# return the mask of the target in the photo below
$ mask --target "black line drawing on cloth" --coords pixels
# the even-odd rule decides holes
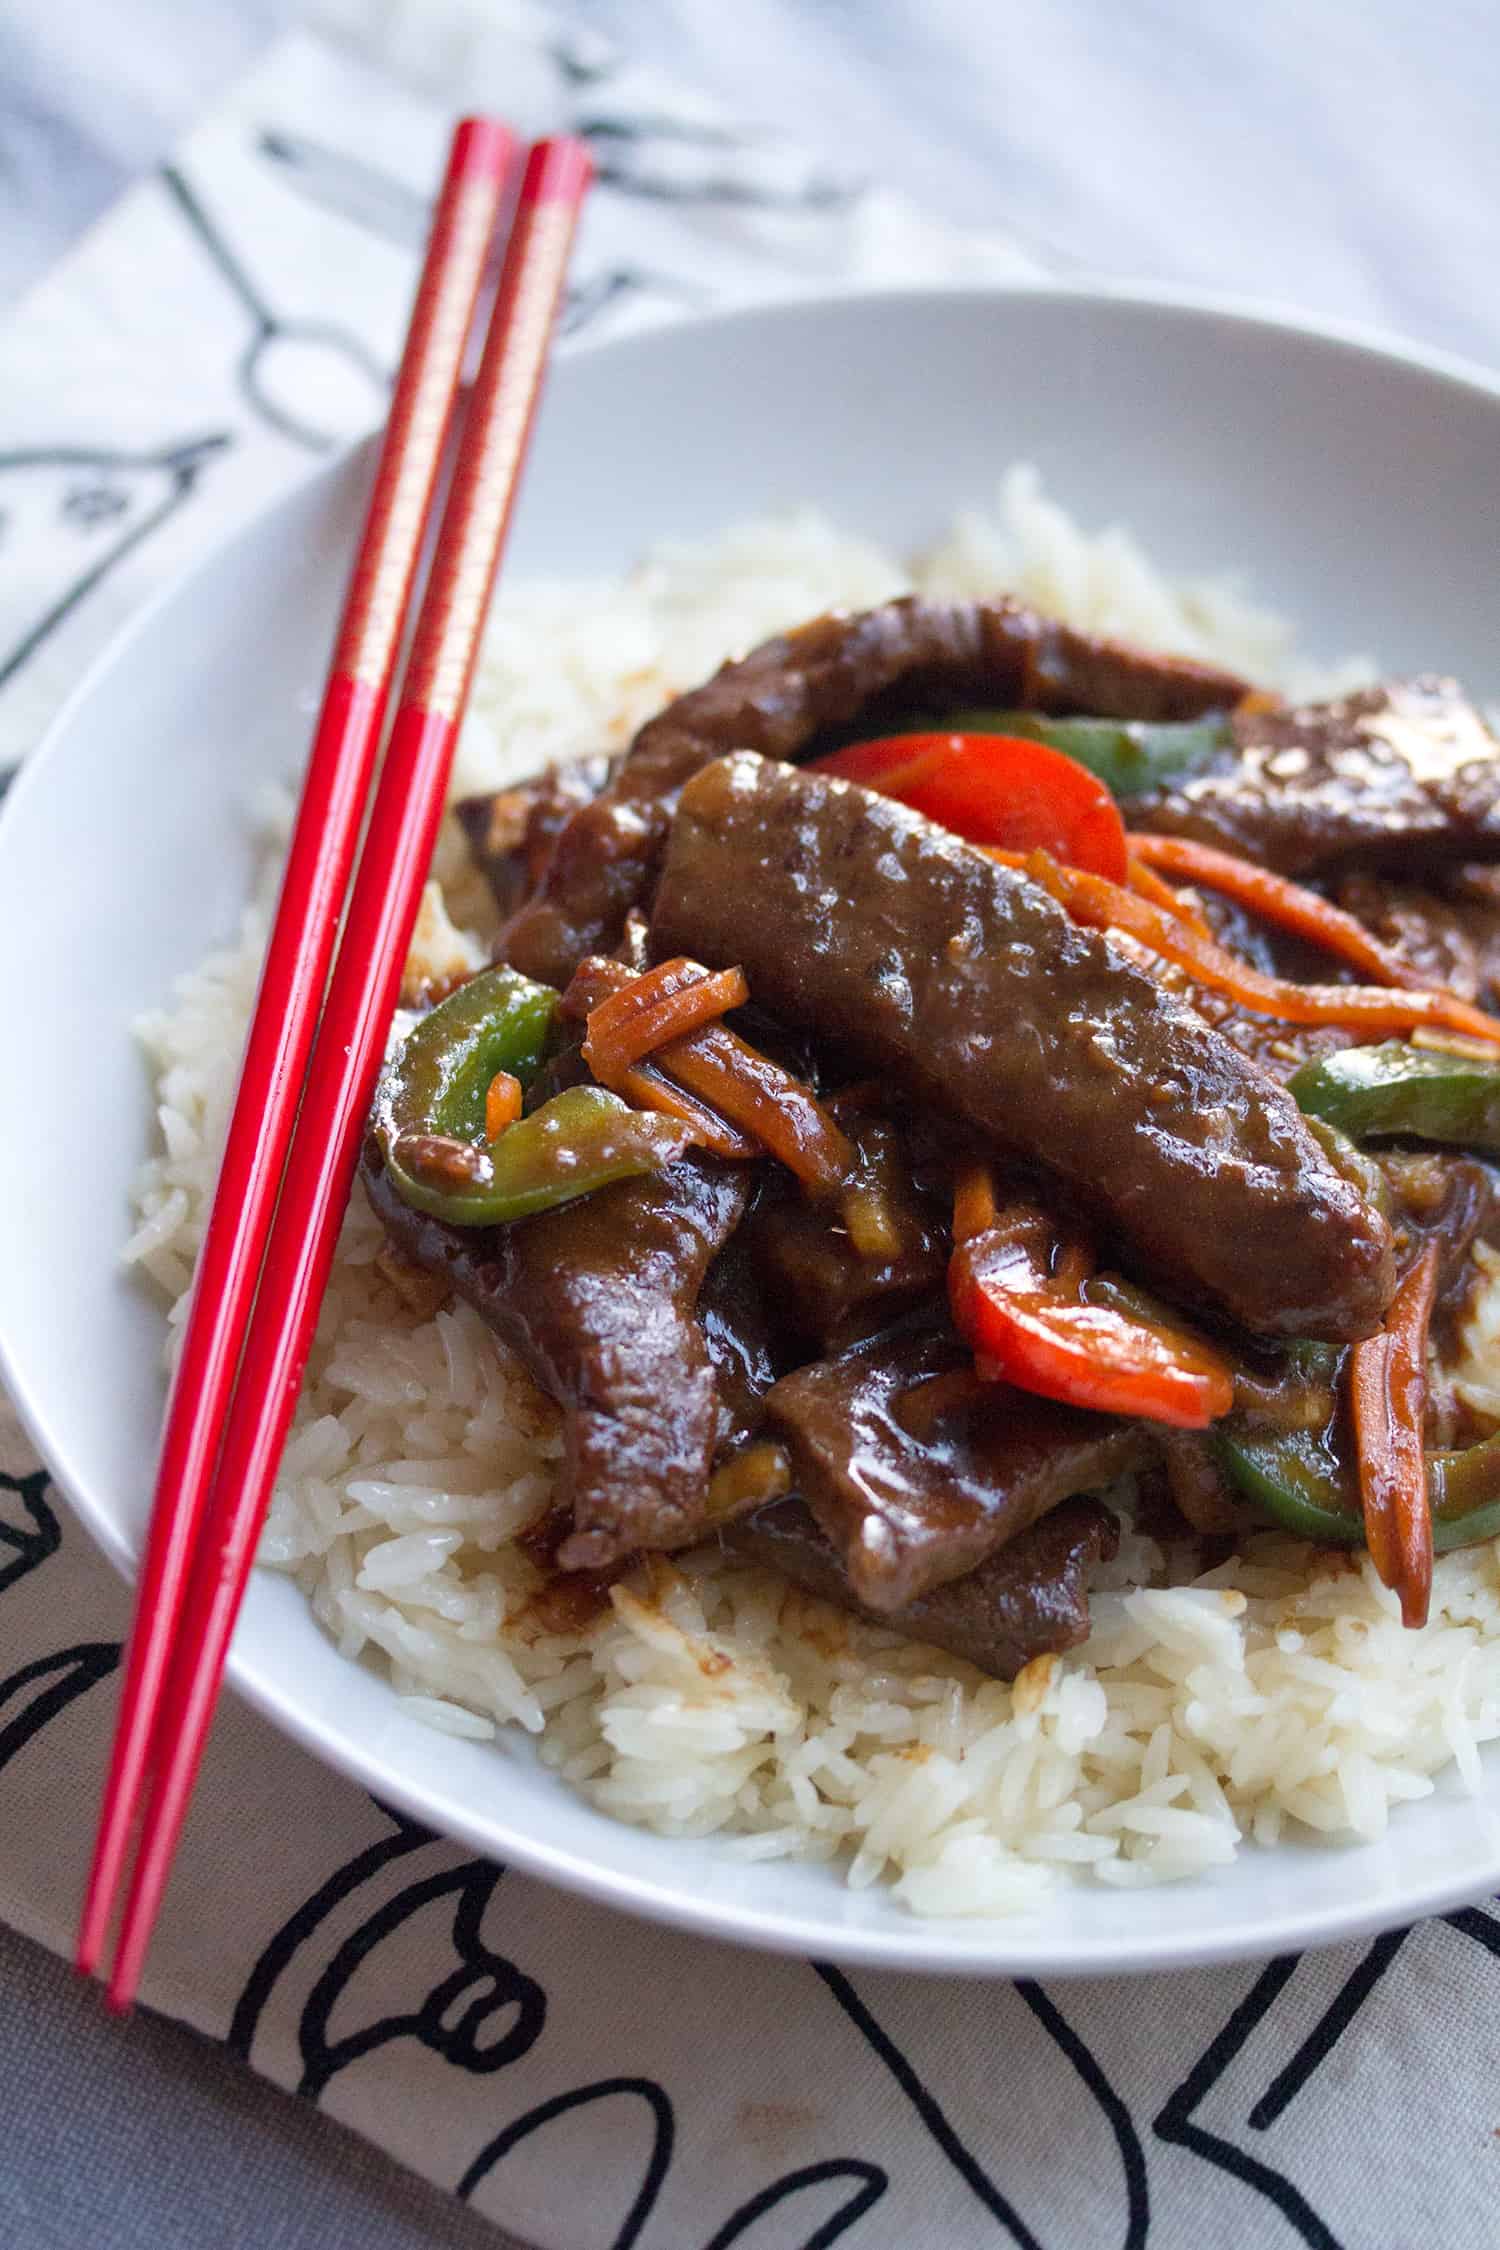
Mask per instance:
[[[479,1931],[483,1913],[505,1870],[487,1861],[473,1860],[413,1884],[379,1911],[336,1952],[311,1993],[298,2027],[305,2068],[299,2090],[315,2100],[338,2070],[381,2045],[409,2035],[460,2069],[480,2075],[498,2071],[528,2052],[542,2031],[547,2006],[541,1987],[505,1957],[486,1946]],[[434,1987],[417,2009],[387,2016],[338,2040],[328,2037],[332,2011],[355,1971],[378,1944],[426,1904],[450,1896],[454,1899],[452,1942],[460,1965]]]
[[[1500,1920],[1482,1907],[1463,1908],[1442,1918],[1448,1926],[1473,1940],[1493,1956],[1500,1958]]]
[[[15,618],[14,639],[0,647],[0,688],[109,573],[179,509],[195,489],[205,465],[233,442],[223,432],[174,442],[150,451],[63,445],[0,451],[0,611]]]
[[[621,62],[620,50],[604,34],[581,27],[569,29],[551,41],[546,50],[564,81],[573,86],[592,86],[605,82],[619,70]]]
[[[628,196],[655,201],[812,213],[844,209],[857,200],[867,184],[858,176],[832,171],[792,144],[690,107],[665,111],[609,41],[586,30],[563,34],[548,50],[563,83],[576,97],[570,129],[588,142],[600,183]]]
[[[1125,2176],[1127,2207],[1124,2250],[1143,2250],[1149,2232],[1150,2202],[1145,2152],[1128,2109],[1091,2051],[1045,1990],[1032,1980],[1017,1980],[1015,1989],[1077,2073],[1104,2114],[1117,2143]]]
[[[634,142],[658,140],[705,148],[735,149],[756,146],[756,136],[727,121],[697,116],[638,110],[630,113],[590,115],[581,112],[574,120],[574,131],[608,141]]]
[[[275,166],[288,187],[311,202],[405,250],[424,240],[430,208],[428,201],[399,180],[316,140],[275,129],[264,129],[256,139],[257,152]],[[559,336],[574,336],[628,296],[655,295],[672,305],[690,310],[713,302],[713,291],[648,266],[634,264],[603,269],[568,283],[558,330]]]
[[[607,37],[586,29],[570,29],[552,41],[546,50],[574,107],[569,129],[588,142],[600,184],[634,198],[663,202],[817,214],[849,208],[866,191],[865,179],[830,169],[791,142],[755,129],[747,130],[699,105],[664,109],[648,74],[635,69]]]
[[[626,2094],[644,2102],[652,2122],[651,2148],[640,2185],[612,2245],[612,2250],[631,2250],[654,2207],[671,2163],[675,2136],[674,2114],[669,2098],[656,2082],[647,2078],[617,2077],[598,2081],[544,2101],[507,2125],[483,2148],[463,2176],[456,2191],[461,2200],[467,2200],[509,2151],[557,2118],[596,2103]]]
[[[431,212],[431,200],[404,182],[360,159],[308,137],[276,128],[264,128],[256,134],[255,149],[290,189],[315,206],[407,251],[419,251],[425,240]]]
[[[907,2096],[924,2125],[966,2183],[1022,2250],[1042,2250],[1042,2244],[958,2133],[915,2068],[840,1971],[820,1962],[811,1964]],[[1054,2000],[1033,1980],[1017,1980],[1014,1991],[1071,2066],[1099,2110],[1118,2151],[1124,2179],[1124,2230],[1121,2250],[1144,2250],[1149,2231],[1150,2201],[1145,2149],[1127,2106],[1098,2061]]]
[[[51,1479],[43,1468],[18,1477],[0,1473],[0,1508],[6,1507],[7,1497],[15,1501],[21,1520],[13,1522],[8,1511],[0,1516],[0,1592],[42,1564],[60,1547],[62,1534],[59,1519],[45,1496]]]
[[[1196,2122],[1194,2116],[1275,2005],[1299,1966],[1299,1957],[1285,1957],[1268,1965],[1163,2109],[1154,2126],[1161,2139],[1180,2144],[1267,2197],[1302,2240],[1316,2250],[1339,2250],[1338,2237],[1291,2181],[1265,2161]],[[1244,2124],[1253,2132],[1266,2132],[1280,2120],[1351,2029],[1408,1943],[1437,1926],[1430,1922],[1384,1934],[1371,1941],[1301,2042],[1247,2111]],[[1485,1908],[1465,1908],[1440,1918],[1446,1925],[1500,1959],[1500,1919]]]
[[[855,1991],[847,1976],[829,1963],[812,1962],[811,1967],[889,2071],[933,2139],[981,2203],[1007,2231],[1019,2250],[1043,2250],[1041,2245],[952,2126],[936,2098]]]
[[[545,1995],[535,1981],[485,1943],[480,1925],[505,1869],[477,1857],[413,1881],[378,1904],[340,1943],[319,1970],[299,2012],[298,2039],[303,2068],[296,2091],[315,2102],[338,2072],[381,2046],[409,2037],[466,2073],[488,2075],[526,2054],[541,2034],[546,2012]],[[225,2040],[232,2053],[249,2060],[259,2021],[284,1975],[341,1904],[371,1883],[388,1865],[442,1840],[416,1822],[378,1804],[392,1831],[338,1867],[269,1940],[245,1982]],[[381,1944],[426,1907],[452,1898],[453,1910],[448,1935],[458,1966],[433,1984],[414,2007],[387,2013],[340,2037],[331,2034],[331,2018],[362,1967]]]
[[[1311,2250],[1342,2250],[1337,2238],[1300,2192],[1281,2172],[1195,2122],[1192,2114],[1221,2079],[1297,1971],[1299,1956],[1282,1956],[1268,1964],[1184,2080],[1176,2088],[1153,2123],[1159,2139],[1185,2148],[1263,2195]]]
[[[251,334],[234,368],[238,386],[251,411],[280,435],[313,451],[325,451],[360,433],[385,411],[390,381],[360,338],[335,323],[280,317],[269,305],[181,170],[171,164],[161,169],[162,184],[245,316]]]
[[[489,2075],[523,2059],[541,2037],[547,2014],[547,1996],[539,1984],[484,1942],[481,1922],[506,1870],[477,1858],[405,1883],[365,1915],[322,1962],[318,1944],[339,1910],[372,1890],[386,1872],[443,1840],[428,1828],[375,1800],[388,1829],[332,1872],[270,1937],[244,1983],[225,2042],[239,2059],[250,2061],[259,2025],[295,1966],[304,1960],[312,1978],[300,2008],[296,2032],[303,2069],[296,2091],[316,2102],[339,2072],[380,2047],[408,2036],[467,2074]],[[630,2250],[653,2209],[672,2159],[675,2131],[670,2097],[653,2079],[617,2076],[572,2089],[528,2109],[491,2137],[466,2170],[456,2192],[468,2198],[509,2151],[560,2117],[619,2094],[644,2103],[652,2139],[642,2176],[621,2223],[614,2250]],[[458,1966],[437,1980],[415,2006],[388,2013],[335,2037],[330,2028],[358,1973],[386,1940],[428,1907],[452,1899],[450,1941]],[[825,2178],[850,2178],[858,2190],[809,2237],[808,2250],[833,2243],[886,2190],[886,2176],[880,2168],[851,2157],[805,2168],[773,2183],[741,2207],[714,2239],[713,2250],[739,2240],[762,2214]]]
[[[871,177],[826,167],[798,145],[752,127],[747,131],[704,110],[663,111],[646,75],[635,69],[604,36],[587,30],[570,30],[547,49],[564,87],[576,100],[571,129],[589,141],[600,181],[620,194],[672,204],[731,207],[773,214],[819,216],[849,211],[871,192]],[[1029,230],[1024,237],[1009,236],[1019,254],[1044,269],[1063,274],[1080,272],[1088,261],[1062,243]]]
[[[0,1771],[53,1719],[117,1667],[121,1644],[112,1642],[80,1643],[31,1661],[0,1683]],[[23,1704],[9,1720],[2,1716],[13,1702]],[[28,1690],[36,1690],[23,1702]]]
[[[248,2062],[259,2020],[279,1981],[298,1953],[344,1899],[362,1887],[392,1861],[436,1841],[433,1832],[380,1803],[376,1807],[392,1825],[393,1833],[369,1846],[337,1869],[287,1920],[264,1946],[237,2001],[225,2042],[230,2052]]]
[[[656,295],[687,309],[702,307],[714,302],[712,292],[649,268],[633,266],[604,269],[568,286],[558,329],[559,336],[574,337],[611,307],[628,297]]]
[[[542,1988],[509,1960],[486,1947],[479,1930],[484,1911],[505,1870],[485,1860],[473,1860],[415,1882],[387,1902],[338,1948],[315,1983],[299,2019],[298,2036],[304,2067],[297,2091],[316,2101],[337,2072],[379,2047],[409,2036],[467,2073],[487,2074],[502,2069],[529,2051],[541,2033],[547,2008]],[[460,1965],[437,1983],[415,2009],[388,2014],[340,2038],[330,2037],[330,2019],[349,1982],[376,1947],[426,1905],[451,1896],[455,1903],[450,1937]]]
[[[827,2250],[878,2202],[889,2186],[889,2175],[881,2166],[859,2158],[831,2159],[803,2167],[755,2194],[738,2208],[705,2246],[703,2250],[732,2250],[768,2212],[778,2209],[808,2188],[830,2180],[852,2179],[861,2183],[857,2191],[807,2237],[800,2250]]]
[[[1281,2116],[1332,2052],[1412,1933],[1405,1929],[1376,1938],[1329,2004],[1315,2026],[1249,2113],[1248,2122],[1253,2129],[1266,2130]]]
[[[818,214],[848,209],[863,191],[863,181],[830,173],[782,142],[755,138],[726,125],[672,116],[624,111],[576,115],[572,128],[589,144],[599,183],[631,197],[652,201],[769,211]]]

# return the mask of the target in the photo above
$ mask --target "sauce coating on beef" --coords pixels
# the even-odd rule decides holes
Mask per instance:
[[[603,1570],[640,1547],[669,1548],[690,1544],[704,1529],[707,1484],[719,1432],[719,1389],[695,1310],[704,1277],[743,1214],[750,1187],[745,1169],[692,1153],[660,1173],[624,1182],[514,1225],[492,1228],[457,1228],[414,1211],[394,1192],[373,1142],[366,1147],[362,1175],[377,1213],[400,1254],[444,1278],[516,1352],[565,1413],[565,1449],[560,1498],[572,1511],[573,1529],[556,1557],[566,1570]]]
[[[1186,836],[1237,852],[1283,874],[1301,879],[1332,869],[1359,865],[1408,871],[1415,865],[1500,857],[1500,745],[1453,682],[1424,678],[1360,691],[1339,701],[1291,709],[1249,710],[1233,717],[1234,750],[1211,770],[1131,799],[1130,822],[1137,829]]]
[[[773,1569],[808,1592],[869,1621],[896,1628],[918,1641],[944,1649],[1002,1680],[1014,1679],[1035,1657],[1059,1653],[1082,1643],[1089,1631],[1088,1572],[1116,1552],[1119,1537],[1113,1516],[1094,1499],[1071,1498],[966,1576],[887,1613],[873,1611],[855,1596],[836,1554],[801,1501],[791,1497],[766,1507],[722,1535],[725,1546]]]
[[[652,914],[653,950],[744,968],[756,1000],[790,1022],[832,1037],[927,1103],[1062,1177],[1177,1301],[1215,1305],[1256,1334],[1352,1340],[1377,1328],[1395,1283],[1387,1226],[1325,1156],[1288,1094],[1108,938],[1077,927],[1042,889],[899,805],[853,785],[741,753],[704,769],[681,794]]]
[[[639,730],[613,782],[592,802],[580,806],[561,829],[540,887],[514,915],[501,940],[504,959],[543,981],[564,985],[585,954],[612,949],[629,909],[646,896],[676,792],[704,765],[740,746],[780,759],[796,759],[820,731],[879,714],[892,701],[950,709],[976,702],[1153,720],[1189,719],[1237,703],[1248,684],[1227,671],[1084,635],[1007,598],[946,604],[905,596],[858,615],[828,614],[768,641],[677,700]]]

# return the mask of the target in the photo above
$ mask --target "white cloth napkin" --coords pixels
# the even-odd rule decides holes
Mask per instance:
[[[616,1918],[466,1855],[368,1800],[230,1701],[217,1731],[149,1973],[147,1998],[215,2037],[542,2250],[787,2250],[844,2240],[868,2250],[1015,2244],[1025,2250],[1187,2250],[1231,2240],[1355,2250],[1495,2241],[1498,1916],[1476,1908],[1359,1947],[1164,1980],[1046,1986],[929,1982],[742,1955]],[[570,318],[574,332],[659,318],[720,298],[940,274],[1021,275],[1030,265],[1010,243],[946,235],[894,197],[829,175],[527,8],[429,5],[384,17],[383,52],[433,99],[310,37],[289,40],[37,290],[0,343],[0,760],[19,759],[90,660],[160,583],[381,412],[449,111],[492,105],[526,128],[588,127],[605,175],[587,219]],[[0,1917],[66,1952],[105,1753],[125,1598],[0,1410]]]

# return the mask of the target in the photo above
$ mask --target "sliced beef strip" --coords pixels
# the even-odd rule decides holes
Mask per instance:
[[[1112,1514],[1094,1499],[1070,1498],[971,1573],[894,1610],[879,1612],[857,1599],[834,1551],[801,1501],[791,1498],[770,1504],[721,1535],[726,1547],[768,1567],[808,1592],[869,1621],[900,1630],[915,1640],[950,1652],[1002,1680],[1011,1680],[1035,1657],[1069,1650],[1085,1640],[1089,1627],[1087,1588],[1090,1571],[1117,1551],[1118,1531]]]
[[[886,1197],[901,1240],[900,1248],[884,1259],[861,1255],[852,1243],[838,1207],[810,1201],[787,1176],[771,1182],[742,1228],[767,1298],[774,1302],[789,1338],[814,1353],[835,1352],[886,1327],[904,1310],[942,1289],[948,1248],[941,1212],[913,1190],[907,1141],[889,1121],[869,1116],[851,1117],[839,1110],[840,1121],[858,1149],[863,1182]]]
[[[362,1172],[372,1203],[400,1256],[443,1277],[517,1354],[565,1411],[565,1453],[560,1497],[572,1510],[573,1530],[557,1554],[565,1570],[602,1570],[636,1549],[681,1547],[702,1535],[707,1482],[719,1433],[719,1396],[696,1308],[704,1277],[743,1214],[749,1190],[747,1170],[692,1153],[658,1174],[625,1182],[512,1226],[486,1229],[455,1228],[414,1211],[394,1192],[373,1142],[367,1145]]]
[[[1441,877],[1444,894],[1457,902],[1471,903],[1483,908],[1488,919],[1487,957],[1492,964],[1490,973],[1496,985],[1500,988],[1500,866],[1477,861],[1444,869]]]
[[[1225,847],[1299,880],[1355,865],[1409,870],[1416,865],[1500,857],[1500,745],[1452,681],[1424,678],[1370,689],[1327,704],[1239,713],[1233,719],[1234,751],[1210,770],[1131,798],[1130,825],[1138,829],[1185,836]]]
[[[996,1384],[933,1412],[923,1412],[923,1383],[970,1374],[973,1360],[949,1328],[919,1324],[799,1369],[779,1382],[764,1400],[768,1427],[789,1449],[795,1485],[838,1554],[857,1601],[886,1615],[971,1571],[1067,1497],[1106,1485],[1150,1456],[1152,1440],[1143,1427],[1070,1408]]]
[[[585,954],[610,950],[627,909],[647,894],[675,794],[696,771],[728,750],[745,747],[779,759],[795,759],[822,730],[845,726],[895,696],[910,706],[942,708],[983,701],[1051,712],[1092,713],[1148,720],[1187,719],[1236,704],[1247,685],[1234,674],[1083,635],[1006,598],[946,605],[906,596],[860,615],[829,614],[765,643],[674,703],[640,729],[615,780],[595,802],[577,811],[559,837],[540,890],[514,916],[502,938],[502,957],[542,981],[564,984]]]
[[[463,799],[454,808],[475,860],[502,914],[512,914],[535,888],[550,861],[557,839],[573,813],[602,793],[619,761],[600,753],[552,766],[528,782],[495,793]]]
[[[1484,1006],[1500,999],[1500,868],[1467,867],[1431,871],[1430,888],[1357,871],[1338,880],[1335,901],[1428,979]],[[1386,1145],[1365,1152],[1387,1180],[1398,1270],[1404,1270],[1423,1239],[1437,1238],[1442,1253],[1434,1318],[1440,1349],[1450,1348],[1455,1327],[1467,1308],[1475,1277],[1471,1254],[1475,1241],[1500,1241],[1500,1169],[1482,1157],[1456,1148]],[[1342,1026],[1285,1025],[1242,1011],[1223,995],[1199,992],[1195,1001],[1202,1015],[1285,1084],[1304,1062],[1348,1047],[1351,1034]],[[1302,981],[1353,981],[1353,972],[1329,956],[1255,917],[1218,893],[1199,894],[1222,943],[1267,973]]]
[[[721,1410],[719,1447],[743,1442],[760,1426],[764,1397],[790,1363],[785,1337],[779,1336],[762,1288],[748,1232],[755,1213],[736,1228],[709,1269],[698,1298],[697,1313],[708,1355],[716,1373]]]
[[[1162,1426],[1157,1437],[1161,1473],[1170,1507],[1201,1537],[1217,1537],[1235,1532],[1245,1513],[1213,1450],[1211,1433]]]
[[[1466,871],[1453,871],[1457,881],[1434,870],[1435,889],[1360,872],[1344,876],[1334,892],[1335,900],[1424,978],[1482,1006],[1493,1007],[1500,996],[1500,903],[1485,898]]]
[[[1474,1243],[1500,1241],[1500,1171],[1480,1157],[1451,1149],[1390,1147],[1369,1152],[1389,1185],[1399,1261],[1404,1269],[1426,1240],[1437,1240],[1440,1256],[1433,1324],[1439,1351],[1444,1354],[1454,1345],[1457,1324],[1466,1314],[1476,1275],[1472,1257]]]
[[[1077,927],[1044,891],[901,806],[849,784],[740,753],[703,770],[681,794],[654,906],[650,941],[656,955],[687,953],[714,966],[742,965],[757,1001],[792,1022],[841,1039],[871,1068],[1063,1179],[1128,1247],[1130,1258],[1178,1301],[1219,1307],[1255,1333],[1349,1340],[1374,1331],[1393,1290],[1391,1243],[1385,1223],[1328,1161],[1288,1095],[1109,938]]]

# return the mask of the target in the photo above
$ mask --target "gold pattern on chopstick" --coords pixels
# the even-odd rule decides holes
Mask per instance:
[[[520,243],[512,252],[518,276],[507,319],[503,303],[498,309],[477,383],[446,520],[459,526],[452,553],[435,561],[402,700],[455,720],[464,703],[560,294],[578,212],[571,203],[548,199],[519,221]]]
[[[420,546],[420,528],[430,500],[477,290],[499,203],[500,183],[489,178],[460,183],[438,224],[413,316],[403,371],[392,404],[385,447],[370,508],[369,532],[348,591],[333,669],[377,690],[385,680],[393,663],[409,581]]]

